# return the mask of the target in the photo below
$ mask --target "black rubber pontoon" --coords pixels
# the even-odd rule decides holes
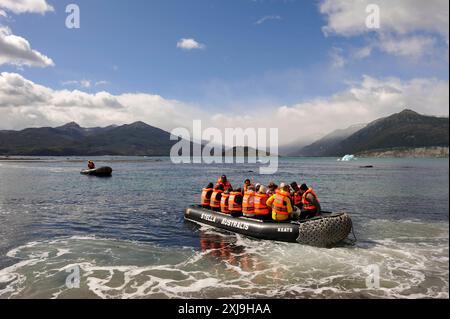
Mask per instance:
[[[84,175],[101,176],[99,177],[106,176],[111,176],[113,171],[111,167],[99,167],[101,168],[82,170],[80,173]]]
[[[303,221],[282,222],[264,221],[243,217],[233,217],[229,215],[203,208],[199,206],[191,206],[185,210],[184,218],[189,221],[212,226],[248,236],[253,238],[288,242],[293,242],[315,246],[328,247],[335,245],[347,238],[352,229],[352,222],[350,216],[345,213],[325,213],[323,216]]]

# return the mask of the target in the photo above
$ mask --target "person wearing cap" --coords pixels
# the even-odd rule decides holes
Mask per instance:
[[[305,184],[300,185],[300,192],[302,196],[302,207],[300,217],[301,220],[311,218],[317,216],[319,216],[321,211],[321,207],[317,196],[313,189],[309,187]]]
[[[210,202],[211,196],[213,192],[213,183],[209,183],[206,187],[202,189],[201,198],[201,206],[204,208],[210,208]]]
[[[224,191],[228,190],[232,187],[230,183],[227,179],[226,175],[222,175],[217,181],[216,186],[223,185],[223,189]]]
[[[267,205],[272,207],[272,218],[274,221],[281,222],[288,221],[291,216],[292,212],[294,211],[291,202],[290,195],[289,186],[282,183],[276,193],[269,198],[266,203]]]
[[[95,169],[95,165],[93,161],[91,160],[89,160],[88,163],[88,169]]]

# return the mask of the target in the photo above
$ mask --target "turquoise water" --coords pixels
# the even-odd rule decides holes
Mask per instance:
[[[223,298],[241,297],[326,298],[419,298],[423,297],[448,298],[449,188],[448,159],[361,159],[350,162],[338,162],[332,158],[284,158],[280,160],[278,173],[271,176],[258,176],[258,165],[245,164],[233,165],[173,165],[168,158],[125,158],[104,157],[95,159],[98,165],[108,165],[114,168],[113,178],[98,178],[79,175],[86,159],[74,158],[43,158],[39,161],[0,161],[0,298]],[[199,189],[222,174],[226,174],[235,186],[248,177],[257,182],[305,182],[315,188],[325,210],[349,212],[353,219],[358,243],[330,249],[324,249],[291,244],[256,240],[185,222],[183,218],[183,208],[198,201]],[[367,287],[366,281],[374,264],[379,270],[379,287]],[[80,274],[79,287],[67,287],[66,280],[75,268]],[[370,169],[359,166],[374,165]]]

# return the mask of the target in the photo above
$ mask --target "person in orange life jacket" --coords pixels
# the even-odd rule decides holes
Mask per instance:
[[[271,207],[267,205],[267,200],[271,197],[267,194],[267,190],[264,185],[260,185],[257,192],[256,193],[254,199],[255,219],[266,220],[271,220],[272,218],[270,212],[271,214]]]
[[[293,202],[294,206],[300,209],[302,208],[302,196],[301,191],[297,183],[295,181],[290,184],[291,186],[292,191],[291,193],[291,197],[293,200]]]
[[[303,219],[313,218],[311,217],[319,216],[321,211],[321,206],[319,202],[318,198],[313,189],[308,187],[305,183],[300,186],[300,190],[302,195],[302,204],[303,206],[301,212],[300,217],[301,221]]]
[[[254,205],[255,189],[253,185],[249,185],[251,186],[248,186],[247,191],[245,191],[242,204],[242,210],[243,214],[245,217],[249,217],[251,218],[255,216],[254,207]]]
[[[88,163],[88,169],[95,169],[95,165],[93,161],[91,160],[89,160]]]
[[[231,210],[231,215],[234,217],[238,217],[242,216],[242,207],[243,199],[242,190],[243,189],[239,188],[235,190],[230,192],[230,196],[228,201],[229,207],[230,212]]]
[[[220,211],[225,214],[231,214],[231,212],[229,208],[229,200],[232,189],[227,189],[229,190],[224,191],[221,198],[220,207]]]
[[[222,193],[224,192],[224,186],[221,184],[219,184],[219,185],[215,187],[213,192],[211,196],[210,202],[210,206],[212,210],[220,212],[220,206]]]
[[[230,183],[225,175],[223,175],[217,180],[216,187],[223,184],[224,191],[230,189],[232,187]]]
[[[273,195],[267,200],[266,204],[272,207],[272,219],[279,222],[288,221],[291,216],[293,209],[291,202],[289,190],[289,186],[282,183],[279,188],[274,195]]]
[[[211,196],[213,192],[213,183],[209,183],[206,187],[202,189],[201,200],[201,206],[204,208],[210,208],[210,202]]]

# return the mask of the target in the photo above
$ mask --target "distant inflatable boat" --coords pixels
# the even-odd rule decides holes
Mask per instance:
[[[83,171],[79,172],[84,175],[100,176],[101,177],[107,176],[111,176],[113,171],[111,167],[99,167],[101,168],[81,170]]]
[[[303,221],[295,221],[283,223],[279,223],[270,221],[262,221],[250,218],[242,217],[233,217],[229,215],[205,209],[199,206],[190,206],[185,211],[184,218],[189,221],[212,226],[248,236],[253,238],[286,242],[292,242],[309,245],[323,247],[331,247],[346,239],[352,230],[352,221],[349,215],[345,213],[324,213],[323,216]]]

